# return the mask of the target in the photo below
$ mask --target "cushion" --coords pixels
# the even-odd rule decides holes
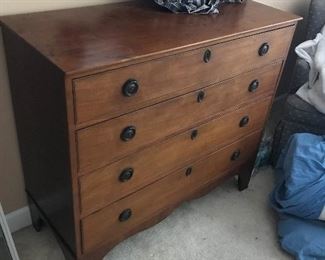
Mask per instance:
[[[323,0],[312,0],[310,6],[309,11],[307,28],[306,29],[307,33],[306,38],[307,40],[312,39],[314,39],[316,35],[321,29],[325,23],[325,14],[324,16],[325,10],[325,1]]]
[[[315,129],[324,130],[325,132],[325,114],[323,114],[318,111],[311,105],[300,98],[296,95],[295,94],[293,95],[289,95],[289,96],[285,104],[284,113],[284,117],[283,119],[288,121],[295,122],[302,125],[309,126]]]
[[[304,60],[298,57],[296,61],[296,63],[294,69],[291,85],[290,93],[294,93],[303,85],[308,81],[309,77],[309,64]]]

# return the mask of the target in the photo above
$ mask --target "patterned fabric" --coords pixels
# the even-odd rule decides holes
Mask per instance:
[[[157,4],[166,8],[175,13],[179,13],[200,14],[214,14],[219,13],[218,7],[220,3],[241,3],[245,1],[246,0],[154,0]]]
[[[283,112],[283,118],[277,127],[275,133],[273,143],[272,153],[271,160],[272,164],[275,165],[281,151],[286,144],[292,134],[297,133],[311,133],[321,135],[325,135],[325,115],[319,112],[312,106],[295,95],[290,95],[287,100]]]
[[[323,114],[319,112],[311,105],[300,98],[296,95],[290,95],[287,100],[284,109],[284,114],[283,119],[287,121],[298,122],[296,123],[307,125],[313,128],[320,129],[324,129],[325,132],[325,114]]]
[[[297,90],[304,84],[308,81],[309,71],[309,66],[307,62],[299,58],[298,58],[296,62],[293,74],[293,76],[290,88],[290,93],[296,93]]]
[[[258,169],[269,164],[269,163],[271,152],[272,143],[273,139],[265,133],[264,134],[262,140],[259,147],[258,153],[256,159],[254,168]]]

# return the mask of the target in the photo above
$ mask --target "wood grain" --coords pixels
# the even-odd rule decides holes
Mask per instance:
[[[245,74],[217,85],[214,85],[203,89],[205,97],[201,103],[197,102],[198,91],[193,92],[158,104],[120,117],[85,129],[79,130],[77,134],[78,146],[79,169],[80,175],[95,169],[99,168],[117,159],[172,134],[192,127],[233,106],[252,101],[262,95],[267,93],[272,94],[275,87],[281,64],[275,64],[265,68]],[[125,142],[120,139],[120,135],[123,129],[128,126],[136,126],[136,135],[132,140]],[[260,88],[255,92],[249,92],[248,88],[251,82],[257,78],[260,82]]]
[[[183,167],[188,163],[199,158],[201,158],[227,144],[239,139],[252,132],[262,128],[270,105],[270,97],[256,102],[233,112],[228,113],[188,131],[142,150],[94,172],[91,174],[83,176],[79,179],[80,187],[81,214],[83,217],[127,195],[132,193],[162,177],[177,168]],[[128,168],[133,168],[134,172],[132,178],[126,182],[119,182],[119,176],[123,170]],[[250,120],[246,127],[239,127],[239,122],[245,116],[249,116]],[[191,134],[193,130],[198,130],[198,137],[194,140],[191,139]]]
[[[183,50],[196,48],[208,44],[238,38],[244,35],[270,30],[295,24],[299,17],[249,0],[245,5],[225,5],[221,10],[221,15],[192,16],[188,15],[175,15],[158,8],[152,1],[145,0],[80,8],[1,17],[1,21],[13,30],[22,38],[67,74],[83,73],[87,74],[123,63],[148,59]]]
[[[187,194],[187,198],[183,200],[186,201],[197,199],[207,194],[214,189],[223,182],[233,177],[241,172],[242,165],[240,165],[236,168],[232,168],[227,171],[220,174],[210,181],[204,185],[199,187],[194,191]],[[133,230],[134,234],[135,233],[142,231],[149,228],[163,220],[167,217],[173,212],[175,208],[179,206],[183,201],[174,205],[170,205],[170,206],[151,218],[143,222],[141,226]],[[103,243],[102,245],[98,247],[94,250],[87,252],[83,252],[82,256],[81,256],[80,260],[103,259],[107,252],[108,251],[115,247],[118,242],[114,244],[111,243],[107,244]],[[255,155],[252,155],[252,159],[254,159]]]
[[[81,126],[85,126],[87,121],[95,122],[110,118],[154,103],[158,100],[165,99],[170,96],[181,93],[189,92],[238,75],[245,72],[262,67],[273,62],[284,58],[293,33],[294,27],[290,27],[279,30],[268,32],[244,38],[225,43],[209,46],[195,50],[131,66],[75,80],[74,83],[76,120]],[[137,80],[139,87],[138,93],[130,97],[125,97],[122,93],[122,86],[129,79],[133,79]],[[266,56],[259,56],[258,51],[261,45],[266,42],[270,45],[270,49]],[[211,50],[211,59],[206,63],[202,60],[206,50]]]
[[[70,253],[76,254],[76,243],[71,185],[69,147],[69,139],[67,127],[66,103],[64,88],[64,74],[56,67],[12,32],[6,27],[2,27],[3,31],[9,77],[21,158],[23,167],[25,187],[29,197],[31,197],[38,209],[42,209],[42,214],[47,217],[47,221],[54,229],[57,237],[63,242]]]
[[[133,234],[135,230],[142,226],[141,224],[168,208],[184,200],[192,192],[218,176],[222,176],[224,172],[241,164],[254,155],[256,151],[260,138],[260,132],[257,132],[211,155],[203,160],[187,165],[193,169],[189,176],[185,175],[187,168],[179,170],[137,192],[82,220],[83,248],[85,252],[92,250],[104,243],[108,245],[113,244]],[[130,219],[124,222],[119,222],[119,214],[126,209],[132,209],[132,215]],[[241,157],[235,161],[230,160],[235,150],[241,150]]]

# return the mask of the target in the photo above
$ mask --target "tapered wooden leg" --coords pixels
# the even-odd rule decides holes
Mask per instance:
[[[254,168],[254,163],[255,163],[254,161],[246,164],[242,167],[240,172],[238,175],[238,187],[239,191],[242,191],[248,188],[252,173]]]
[[[28,203],[30,211],[32,223],[33,228],[34,226],[35,231],[39,232],[41,231],[43,226],[44,226],[44,223],[37,208],[32,199],[28,196]]]

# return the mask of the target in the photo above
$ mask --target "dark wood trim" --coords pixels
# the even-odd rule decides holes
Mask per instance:
[[[26,190],[43,211],[52,227],[64,240],[72,252],[76,252],[76,239],[74,231],[74,225],[73,200],[71,190],[71,178],[69,148],[69,139],[67,123],[64,74],[38,52],[5,26],[3,26],[3,32],[12,98],[18,138]]]
[[[77,150],[78,144],[76,136],[76,127],[74,123],[75,121],[74,106],[73,101],[72,80],[69,76],[65,76],[65,90],[66,100],[67,114],[68,124],[69,144],[70,166],[71,175],[72,181],[71,185],[73,200],[74,223],[75,227],[74,231],[76,240],[76,255],[78,260],[82,254],[81,241],[80,218],[80,204],[78,174],[77,168],[78,166],[78,161]]]
[[[248,161],[245,165],[244,164],[240,170],[240,172],[238,175],[238,187],[239,191],[242,191],[248,188],[252,174],[254,167],[255,161],[255,157],[254,160]]]

